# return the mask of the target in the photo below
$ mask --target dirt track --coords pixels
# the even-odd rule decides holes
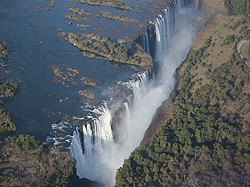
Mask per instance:
[[[240,51],[243,44],[248,43],[250,42],[249,40],[243,39],[242,40],[238,42],[237,47],[238,48],[236,48],[238,53],[239,53],[240,58],[244,59],[244,58],[241,53],[241,51]],[[250,66],[246,63],[246,64],[248,67]]]

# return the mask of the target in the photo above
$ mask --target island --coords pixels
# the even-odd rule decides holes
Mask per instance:
[[[98,58],[100,59],[112,61],[120,63],[124,63],[130,65],[140,66],[151,71],[152,71],[153,65],[154,67],[152,58],[149,54],[145,53],[144,49],[137,43],[133,43],[135,44],[131,47],[127,48],[125,44],[121,41],[113,41],[109,38],[91,34],[73,33],[67,33],[68,34],[68,38],[64,38],[67,40],[73,45],[79,48],[84,56],[91,58]],[[66,33],[61,33],[65,36]]]
[[[15,132],[17,129],[16,125],[12,122],[10,114],[5,112],[6,111],[2,108],[4,104],[4,103],[2,99],[0,99],[0,136],[1,136]],[[18,91],[18,87],[17,83],[1,82],[0,83],[0,89],[1,97],[4,98],[12,98]]]
[[[98,0],[100,1],[96,0],[86,0],[89,5],[108,6],[117,8],[122,9],[130,10],[132,9],[121,0]]]
[[[65,16],[67,19],[76,21],[87,20],[89,19],[83,17],[79,15],[76,15],[76,13],[72,13],[74,14],[69,14]]]
[[[6,46],[6,42],[4,42],[0,41],[0,58],[6,58],[8,55],[8,50]]]
[[[101,12],[102,15],[100,16],[111,19],[112,20],[122,21],[127,22],[138,22],[134,19],[131,19],[127,17],[123,17],[117,16],[114,15],[109,12]]]

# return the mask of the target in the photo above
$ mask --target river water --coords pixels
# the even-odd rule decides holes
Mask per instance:
[[[115,175],[118,168],[122,166],[124,159],[127,159],[133,150],[139,146],[145,132],[149,126],[154,115],[157,109],[169,96],[174,87],[175,80],[173,76],[177,67],[184,61],[191,46],[196,29],[195,28],[196,21],[198,14],[198,1],[178,0],[174,0],[172,4],[161,14],[154,21],[156,39],[154,49],[155,47],[154,61],[157,66],[154,77],[149,79],[147,72],[138,75],[138,79],[134,81],[124,82],[120,82],[121,85],[129,87],[133,93],[132,99],[113,102],[118,108],[113,109],[111,104],[109,108],[105,103],[101,107],[91,111],[100,115],[95,118],[92,123],[83,124],[82,129],[82,136],[79,130],[75,130],[73,140],[70,147],[70,154],[77,160],[76,167],[77,175],[81,178],[86,178],[90,180],[100,182],[105,186],[113,186],[115,183]],[[121,120],[115,120],[113,124],[113,118],[118,118]],[[118,113],[113,111],[121,111]]]
[[[50,1],[40,1],[32,0],[24,2],[19,0],[2,0],[0,7],[0,39],[7,42],[7,46],[9,50],[9,57],[5,60],[1,60],[3,80],[19,83],[19,93],[12,99],[5,99],[4,109],[12,114],[13,120],[18,126],[17,135],[21,133],[35,135],[40,140],[56,145],[70,145],[71,156],[77,159],[77,173],[81,178],[85,177],[91,180],[102,182],[108,186],[113,185],[116,169],[122,165],[124,159],[139,145],[144,133],[149,125],[156,110],[169,95],[174,87],[173,75],[176,69],[184,59],[191,45],[193,36],[195,32],[195,27],[197,4],[187,7],[184,2],[191,2],[182,0],[175,0],[173,8],[164,11],[163,7],[167,7],[164,1],[137,1],[129,0],[124,2],[132,7],[132,11],[120,10],[110,7],[84,5],[66,0],[56,1],[54,7],[49,6]],[[96,32],[103,36],[128,40],[135,39],[135,33],[144,31],[140,27],[151,20],[155,26],[156,30],[155,62],[157,67],[155,79],[148,80],[147,72],[136,74],[137,72],[125,65],[111,63],[107,61],[86,58],[82,56],[77,48],[71,45],[61,37],[57,36],[56,28],[61,28],[65,32],[79,32],[87,34]],[[76,69],[79,73],[74,79],[78,81],[84,76],[93,79],[97,84],[95,88],[81,84],[73,85],[69,83],[63,84],[54,82],[53,69],[59,68],[66,72],[68,67]],[[76,21],[71,26],[66,23],[65,15],[70,13],[68,7],[81,8],[92,14],[84,24],[89,25],[85,30],[76,26]],[[113,14],[138,20],[138,24],[134,25],[96,17],[102,11],[109,11]],[[96,97],[93,101],[79,96],[76,92],[86,89],[94,93]],[[137,81],[131,81],[131,75],[137,76]],[[129,90],[133,91],[133,96],[129,97]],[[76,127],[82,129],[80,134],[78,130],[74,131]],[[128,91],[127,97],[121,96]],[[7,69],[11,74],[4,73]],[[48,12],[47,7],[51,8]]]
[[[56,1],[54,7],[49,6],[50,1],[42,1],[32,0],[28,1],[14,0],[1,0],[0,5],[0,40],[7,42],[7,46],[9,50],[9,57],[5,60],[1,60],[2,72],[2,81],[18,82],[19,86],[19,93],[12,99],[5,99],[5,103],[4,107],[6,111],[11,113],[14,123],[18,125],[17,135],[21,133],[34,135],[41,141],[45,141],[51,130],[51,124],[60,122],[62,119],[86,115],[82,108],[88,101],[84,98],[79,97],[75,92],[87,89],[91,91],[96,95],[95,100],[91,103],[99,103],[103,100],[110,99],[112,90],[117,86],[117,81],[129,81],[128,77],[136,72],[125,65],[114,65],[107,61],[86,58],[82,56],[77,48],[71,45],[61,37],[57,36],[56,28],[62,28],[64,32],[79,32],[87,34],[98,31],[101,36],[107,36],[113,38],[133,38],[133,34],[139,30],[137,26],[102,18],[95,16],[102,11],[109,11],[113,14],[131,18],[137,20],[142,24],[146,22],[158,12],[160,6],[149,1],[136,1],[130,0],[125,2],[133,9],[130,11],[125,11],[103,6],[91,6],[66,0]],[[60,83],[53,83],[53,69],[50,67],[55,64],[65,71],[67,66],[74,68],[80,73],[76,77],[86,76],[96,80],[97,87],[87,87],[81,83],[76,86],[66,87]],[[65,15],[71,13],[68,9],[70,7],[83,9],[91,13],[86,22],[73,22],[72,26],[64,22],[70,21],[65,18]],[[90,25],[85,30],[76,26],[78,24]],[[151,5],[151,14],[146,14],[144,11],[148,10]],[[8,70],[12,72],[10,75],[3,72]],[[50,7],[49,12],[46,7]]]

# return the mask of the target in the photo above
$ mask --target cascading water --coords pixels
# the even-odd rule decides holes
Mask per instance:
[[[95,118],[92,124],[83,125],[83,142],[81,136],[77,128],[75,132],[70,148],[70,153],[77,161],[76,167],[77,175],[81,178],[86,178],[90,180],[102,182],[106,186],[112,186],[115,182],[115,175],[118,168],[122,166],[124,159],[128,158],[131,152],[140,144],[145,132],[150,124],[153,116],[157,109],[169,96],[174,86],[174,80],[173,75],[176,69],[185,58],[191,46],[194,34],[194,27],[196,18],[197,6],[197,0],[193,6],[186,6],[185,0],[175,0],[154,23],[156,31],[156,49],[155,60],[158,64],[159,70],[157,77],[152,80],[148,80],[148,76],[147,72],[138,75],[138,80],[119,84],[129,87],[133,92],[133,99],[129,102],[124,102],[124,118],[120,124],[116,124],[118,133],[118,137],[115,142],[111,126],[111,122],[114,117],[105,102],[101,108],[92,111],[100,116]],[[144,48],[149,49],[146,34],[144,30]]]
[[[145,51],[145,52],[149,54],[150,52],[150,47],[149,40],[148,31],[145,29],[142,35],[142,45]]]

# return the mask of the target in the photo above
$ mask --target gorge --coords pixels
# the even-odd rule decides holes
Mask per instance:
[[[0,33],[1,52],[4,56],[0,57],[1,73],[1,92],[0,107],[1,111],[0,164],[0,186],[132,186],[250,186],[250,71],[249,43],[242,43],[249,40],[250,32],[250,0],[136,0],[126,0],[124,7],[121,0],[96,1],[92,0],[29,1],[13,0],[3,0],[0,5]]]
[[[115,184],[115,178],[116,170],[123,165],[123,160],[128,158],[131,152],[139,146],[144,134],[151,122],[152,118],[156,111],[163,101],[167,99],[174,87],[175,81],[173,76],[176,69],[186,57],[192,43],[195,32],[195,26],[198,13],[198,1],[180,0],[174,0],[154,22],[155,32],[155,53],[154,51],[155,75],[150,79],[147,71],[136,75],[137,79],[127,82],[120,82],[119,84],[132,90],[133,92],[133,97],[129,99],[121,100],[116,101],[108,107],[106,102],[100,107],[91,111],[99,117],[94,118],[92,122],[82,127],[82,134],[76,129],[70,148],[70,155],[77,160],[76,166],[77,174],[80,178],[86,178],[93,181],[97,181],[107,186],[111,186]],[[123,107],[120,124],[112,124],[113,117],[112,105],[117,105]],[[143,32],[142,45],[147,53],[151,53],[147,30]],[[117,131],[115,140],[112,131],[114,128]]]

